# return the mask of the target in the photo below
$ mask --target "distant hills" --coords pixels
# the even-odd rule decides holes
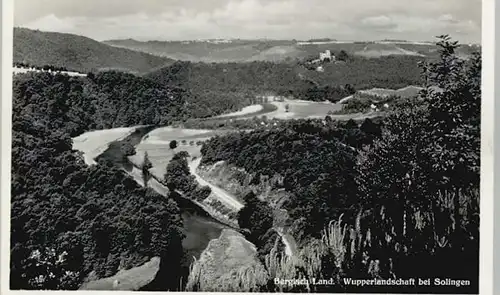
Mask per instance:
[[[23,28],[14,28],[14,62],[40,66],[49,65],[64,67],[70,70],[74,70],[84,72],[95,70],[115,69],[124,71],[135,72],[146,72],[154,68],[165,66],[171,64],[172,60],[154,55],[122,48],[113,47],[86,37],[70,34],[40,31]]]
[[[130,49],[178,60],[198,62],[244,62],[257,60],[272,61],[280,61],[290,57],[305,57],[308,53],[298,52],[295,51],[295,41],[255,40],[228,40],[215,42],[210,40],[198,41],[148,41],[144,42],[131,39],[124,40],[116,40],[102,41],[106,44],[117,47]]]
[[[356,55],[368,58],[375,58],[392,55],[407,56],[434,57],[438,55],[437,47],[432,43],[389,40],[374,42],[364,42],[342,41],[326,39],[318,39],[306,41],[286,40],[271,40],[261,39],[257,40],[225,39],[182,41],[138,41],[133,39],[111,40],[101,42],[82,36],[70,34],[50,32],[45,32],[23,28],[14,28],[14,62],[40,66],[48,65],[64,67],[70,70],[82,72],[113,69],[139,73],[143,73],[170,65],[176,60],[208,63],[265,61],[280,62],[298,59],[302,60],[318,56],[319,52],[329,50],[334,54],[338,54],[342,49],[352,55]],[[458,49],[458,54],[465,57],[477,48],[473,46],[463,45]]]
[[[404,55],[432,57],[437,55],[437,48],[433,43],[390,40],[375,42],[361,42],[329,40],[324,39],[304,41],[286,40],[226,40],[226,42],[200,41],[139,41],[131,39],[113,40],[103,41],[103,43],[116,47],[129,49],[178,60],[198,62],[238,62],[261,61],[284,61],[288,59],[302,59],[317,55],[321,52],[328,49],[334,53],[344,50],[350,54],[373,58],[391,55]],[[459,50],[460,54],[467,56],[474,49],[464,44]]]

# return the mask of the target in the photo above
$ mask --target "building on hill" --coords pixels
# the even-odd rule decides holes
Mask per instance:
[[[325,52],[320,52],[319,54],[319,58],[317,59],[311,60],[308,62],[305,63],[310,65],[315,64],[327,62],[332,62],[336,61],[336,57],[333,55],[332,55],[330,50],[325,50]]]
[[[335,61],[335,56],[331,54],[330,50],[325,50],[325,52],[320,52],[319,57],[320,61],[325,62],[323,61],[327,61],[325,60],[332,62],[330,61]]]

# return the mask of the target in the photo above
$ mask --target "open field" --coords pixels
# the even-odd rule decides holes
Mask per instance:
[[[87,165],[91,165],[96,163],[94,159],[101,154],[108,148],[109,144],[115,141],[118,141],[125,138],[134,132],[134,131],[138,126],[134,127],[122,128],[117,128],[104,130],[100,130],[87,132],[77,137],[73,138],[73,148],[80,151],[84,153],[84,160]]]
[[[136,291],[153,281],[160,267],[160,257],[153,257],[150,261],[140,266],[126,270],[122,270],[113,276],[90,282],[83,284],[80,288],[80,290],[113,290],[132,291]]]
[[[157,177],[162,179],[167,165],[173,156],[180,151],[187,151],[191,157],[200,157],[201,155],[200,150],[202,145],[197,145],[196,142],[206,140],[216,135],[227,133],[227,130],[208,130],[186,129],[167,127],[163,127],[154,130],[147,135],[143,139],[136,147],[136,155],[129,157],[130,160],[139,167],[142,163],[146,151],[153,167],[150,171]],[[169,144],[171,140],[176,140],[178,142],[178,146],[175,150],[170,149]],[[187,143],[182,143],[184,139]]]
[[[218,122],[222,120],[228,120],[235,119],[233,120],[242,119],[246,119],[268,114],[278,110],[277,106],[272,103],[264,103],[260,104],[251,105],[246,107],[241,111],[234,112],[215,117],[203,118],[199,119],[195,119],[195,121],[212,122]]]
[[[271,102],[277,107],[277,110],[270,113],[265,114],[261,115],[261,117],[265,116],[270,119],[274,118],[281,119],[301,119],[306,118],[325,117],[329,111],[334,111],[339,110],[342,108],[340,104],[336,104],[323,102],[318,102],[295,100],[286,100],[282,102],[278,101]],[[286,111],[286,105],[289,105],[289,112]]]
[[[419,93],[422,89],[422,87],[414,86],[409,86],[395,90],[392,89],[376,88],[365,90],[358,91],[362,94],[367,94],[382,97],[395,96],[399,96],[402,98],[410,98],[418,95]]]
[[[152,174],[162,180],[166,171],[166,167],[175,154],[181,151],[187,151],[191,157],[200,157],[201,155],[200,150],[201,146],[180,145],[174,150],[170,149],[168,142],[162,143],[150,143],[149,144],[147,140],[140,143],[136,148],[136,155],[128,157],[131,162],[138,166],[142,165],[143,159],[146,151],[150,160],[153,166],[150,170]]]
[[[343,104],[353,98],[357,96],[356,94],[364,94],[368,95],[377,96],[381,98],[385,98],[391,96],[398,96],[402,98],[411,98],[417,96],[422,89],[422,87],[410,85],[406,87],[394,90],[394,89],[379,88],[375,88],[364,90],[360,90],[355,94],[344,98],[339,101],[338,100],[338,104]]]
[[[195,62],[238,62],[261,61],[283,61],[287,59],[301,59],[317,55],[326,49],[336,52],[343,50],[351,54],[369,57],[377,57],[391,55],[404,55],[435,56],[437,47],[432,42],[390,42],[386,41],[376,42],[331,41],[303,42],[280,40],[228,40],[228,42],[192,41],[154,41],[144,42],[129,39],[125,40],[111,40],[102,42],[116,47],[121,47],[179,60],[187,60]],[[470,50],[469,45],[463,45],[458,49],[466,56]]]
[[[218,118],[223,118],[237,116],[242,116],[251,114],[259,112],[263,110],[264,108],[263,106],[259,104],[260,105],[252,105],[245,107],[240,111],[222,115],[215,117]]]
[[[396,55],[407,55],[420,56],[424,56],[424,55],[415,51],[401,48],[396,44],[368,44],[361,50],[355,52],[355,54],[369,58],[375,58],[383,56]]]

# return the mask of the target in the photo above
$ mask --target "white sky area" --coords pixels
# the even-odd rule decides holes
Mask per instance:
[[[15,26],[82,35],[98,40],[133,38],[139,40],[183,40],[225,38],[255,39],[260,38],[305,40],[315,38],[330,38],[342,40],[366,40],[399,39],[418,41],[428,41],[441,34],[448,34],[458,41],[479,43],[481,34],[481,0],[84,0],[15,0]]]

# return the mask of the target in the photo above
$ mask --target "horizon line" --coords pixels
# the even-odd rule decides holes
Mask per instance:
[[[50,31],[31,28],[20,26],[13,26],[13,28],[26,29],[34,31],[53,33],[67,34],[85,37],[103,43],[101,42],[117,41],[130,40],[140,42],[192,42],[215,41],[219,40],[232,41],[293,41],[299,43],[328,42],[343,42],[347,43],[362,42],[368,42],[407,43],[425,43],[431,45],[436,43],[437,34],[433,40],[422,40],[400,39],[395,38],[369,39],[339,39],[331,37],[321,37],[305,39],[293,38],[287,39],[283,39],[264,37],[245,38],[241,37],[230,37],[204,38],[182,39],[156,39],[136,37],[119,37],[100,40],[86,35],[60,31]],[[464,45],[466,44],[481,45],[481,41],[477,42],[463,42],[453,38],[453,34],[447,34],[455,40]]]

